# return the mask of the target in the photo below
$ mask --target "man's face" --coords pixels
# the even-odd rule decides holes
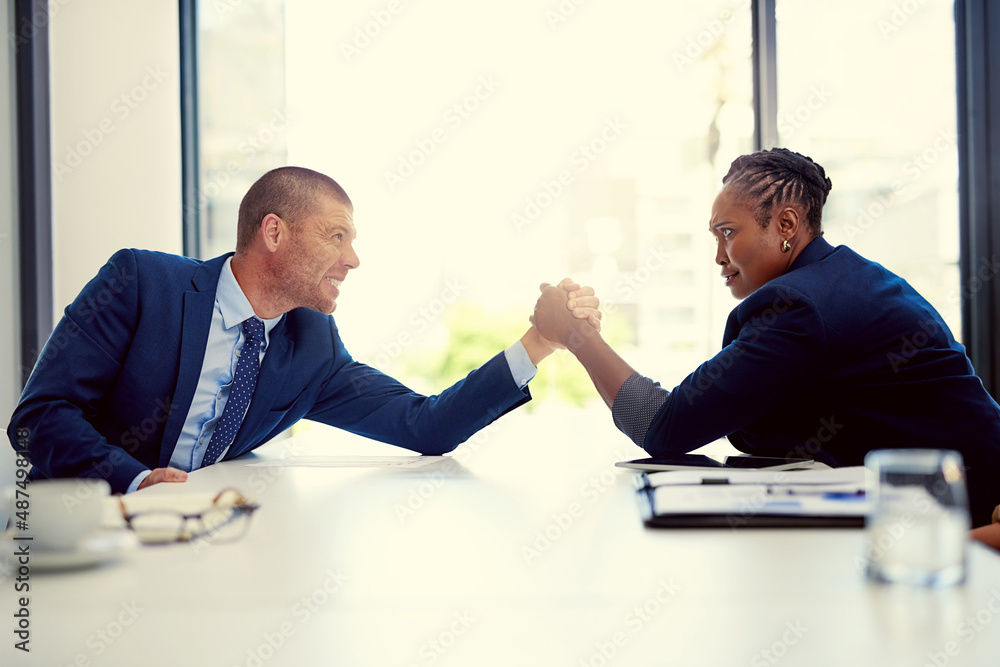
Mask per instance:
[[[288,226],[290,236],[288,244],[282,250],[282,256],[276,268],[276,291],[284,299],[291,303],[290,308],[305,307],[327,314],[334,313],[341,283],[349,271],[358,267],[360,262],[352,246],[357,234],[353,221],[353,210],[330,196],[320,200],[310,214]]]
[[[761,228],[752,211],[725,187],[715,201],[709,226],[717,242],[716,263],[722,267],[722,275],[733,296],[738,299],[743,299],[771,280],[783,274],[787,269],[789,255],[781,252],[782,237],[779,232],[779,223],[773,217],[767,228]]]

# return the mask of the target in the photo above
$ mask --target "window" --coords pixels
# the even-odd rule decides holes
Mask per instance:
[[[782,144],[816,158],[826,168],[834,186],[823,216],[827,240],[846,245],[907,279],[943,316],[957,338],[961,335],[958,266],[957,138],[955,94],[955,31],[952,0],[928,0],[918,3],[875,2],[854,0],[829,5],[801,0],[777,0],[778,128]]]
[[[240,3],[201,3],[202,177],[208,256],[232,248],[238,201],[252,181],[267,169],[284,164],[306,165],[335,177],[354,199],[361,268],[347,278],[337,313],[346,343],[354,355],[423,391],[437,391],[523,334],[539,282],[570,276],[596,287],[605,305],[607,335],[636,366],[670,387],[718,349],[726,316],[736,304],[721,281],[707,224],[712,202],[732,159],[754,148],[751,2],[541,3],[525,0],[489,5],[452,0],[430,7],[397,3],[376,7],[305,0],[250,0]],[[936,306],[959,336],[954,85],[954,27],[948,0],[929,0],[907,15],[897,3],[853,1],[831,8],[800,0],[776,1],[779,141],[823,163],[835,184],[824,220],[829,241],[846,244],[904,276]],[[280,113],[283,126],[248,159],[240,159],[248,137],[260,137]],[[587,378],[575,364],[554,362],[543,371],[589,387]],[[231,179],[225,166],[234,160],[239,168]]]
[[[198,114],[201,152],[199,204],[201,211],[201,253],[203,258],[214,257],[235,249],[238,207],[243,196],[255,180],[267,170],[285,163],[288,119],[285,98],[285,37],[283,27],[283,0],[243,0],[238,2],[199,2],[198,7],[199,43],[198,48],[201,64],[199,69]]]

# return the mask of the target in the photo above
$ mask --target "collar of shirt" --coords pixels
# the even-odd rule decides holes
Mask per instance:
[[[232,271],[231,266],[232,256],[225,260],[220,276],[217,291],[217,301],[219,305],[222,317],[223,325],[226,330],[239,326],[247,319],[256,316],[252,307],[238,283]],[[274,318],[268,319],[260,318],[264,325],[265,336],[261,351],[265,350],[269,342],[269,336],[271,331],[284,315],[280,315]]]

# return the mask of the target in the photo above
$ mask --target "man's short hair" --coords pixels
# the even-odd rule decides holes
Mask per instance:
[[[342,187],[330,177],[316,171],[301,167],[288,166],[274,169],[264,174],[248,190],[239,207],[236,251],[243,251],[251,246],[260,228],[262,220],[269,214],[275,214],[291,225],[312,212],[320,201],[326,197],[332,197],[349,208],[353,208],[351,201]]]

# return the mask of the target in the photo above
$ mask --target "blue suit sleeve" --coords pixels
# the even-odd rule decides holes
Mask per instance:
[[[126,249],[115,254],[68,307],[40,354],[8,427],[9,438],[21,434],[27,442],[27,457],[38,475],[45,477],[94,477],[108,480],[114,492],[124,492],[137,475],[148,468],[120,448],[108,443],[93,424],[102,406],[102,399],[118,373],[133,336],[138,316],[138,273],[134,254]]]
[[[482,366],[472,371],[467,377],[436,395],[426,396],[417,393],[376,369],[353,360],[348,353],[331,321],[335,358],[334,371],[327,380],[319,398],[306,417],[370,438],[428,455],[438,455],[450,451],[507,412],[530,400],[530,393],[515,383],[504,353],[499,353]]]
[[[655,457],[688,452],[734,432],[764,416],[780,411],[788,399],[799,395],[813,385],[825,361],[826,336],[822,320],[813,303],[806,297],[785,287],[771,288],[764,286],[741,304],[730,318],[729,329],[739,331],[730,343],[681,382],[671,393],[654,417],[645,436],[644,449]]]

